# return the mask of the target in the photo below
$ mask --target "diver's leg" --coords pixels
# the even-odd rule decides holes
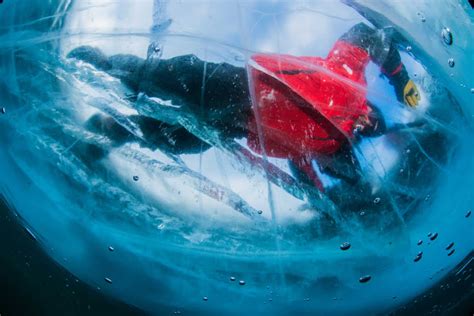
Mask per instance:
[[[180,56],[165,60],[150,59],[145,61],[135,56],[129,55],[116,55],[108,57],[99,50],[88,46],[84,46],[75,49],[69,53],[67,57],[81,59],[118,78],[137,94],[141,92],[151,97],[160,97],[182,106],[183,111],[188,111],[207,124],[219,130],[224,137],[241,137],[246,135],[247,118],[250,112],[250,102],[245,68],[223,63],[207,63],[192,55]],[[193,135],[181,129],[168,133],[172,139],[179,139],[171,148],[180,152],[190,150],[196,146],[200,148],[207,147]],[[146,138],[162,144],[165,138],[156,136],[165,129],[169,130],[169,125],[143,117],[140,121]],[[110,136],[117,142],[124,141],[127,137],[122,128],[116,125],[108,126],[109,121],[100,119],[96,123],[101,129],[106,128]]]
[[[181,126],[177,125],[171,125],[148,117],[135,115],[130,117],[140,128],[144,135],[144,143],[146,147],[157,148],[175,154],[192,154],[207,150],[210,146],[191,133]]]
[[[94,132],[107,136],[112,142],[112,146],[116,147],[122,145],[128,141],[137,141],[141,146],[153,149],[157,148],[175,154],[185,154],[197,153],[208,149],[209,145],[203,142],[195,136],[180,126],[170,125],[151,118],[135,115],[129,117],[132,121],[138,125],[144,135],[143,138],[139,138],[132,134],[115,120],[111,117],[100,114],[94,114],[86,123],[86,128]]]

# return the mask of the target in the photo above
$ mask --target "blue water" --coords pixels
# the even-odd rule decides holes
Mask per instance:
[[[174,311],[186,310],[206,314],[268,314],[319,313],[363,315],[381,313],[406,303],[438,281],[474,248],[474,215],[465,216],[473,208],[474,162],[471,139],[474,98],[473,11],[465,1],[448,1],[442,4],[419,1],[408,8],[402,3],[358,1],[348,3],[323,2],[235,1],[222,2],[114,1],[39,1],[17,2],[5,0],[0,6],[0,107],[6,110],[0,117],[0,151],[0,193],[49,256],[87,283],[120,300],[152,313],[164,306]],[[127,53],[145,57],[151,42],[161,47],[159,59],[192,53],[205,60],[243,66],[253,52],[268,52],[298,55],[324,56],[338,37],[359,21],[381,28],[392,26],[399,34],[401,57],[423,98],[417,110],[410,110],[395,101],[394,92],[373,64],[367,69],[368,97],[381,108],[390,127],[401,123],[403,131],[356,144],[357,154],[371,183],[390,194],[390,211],[367,226],[359,210],[352,215],[338,219],[339,231],[323,234],[311,225],[320,213],[267,179],[266,173],[251,167],[220,147],[201,154],[175,156],[142,148],[133,142],[112,150],[102,162],[90,164],[82,149],[86,142],[108,149],[107,138],[84,129],[84,122],[95,112],[107,113],[128,127],[127,116],[140,107],[126,99],[127,89],[116,79],[84,63],[64,58],[71,49],[84,44],[99,47],[107,54]],[[247,217],[202,191],[202,187],[211,183],[263,213],[258,219]],[[444,43],[440,30],[448,26],[453,36],[452,46]],[[318,206],[336,216],[339,210],[323,198]],[[215,135],[193,121],[188,128],[197,127],[204,138],[212,139]],[[409,128],[409,124],[422,118],[426,123],[424,129]],[[277,166],[287,173],[286,161],[271,160]],[[350,242],[352,248],[343,252],[339,247],[342,242]],[[454,254],[449,256],[445,246],[454,241]],[[369,283],[359,283],[359,277],[371,275]],[[412,260],[420,250],[424,255],[419,262]],[[330,187],[338,181],[322,177]],[[426,235],[438,233],[433,241]],[[166,106],[162,99],[155,106]],[[447,63],[453,57],[454,68]]]

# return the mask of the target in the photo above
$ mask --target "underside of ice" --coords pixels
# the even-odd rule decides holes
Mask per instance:
[[[473,11],[465,1],[450,1],[444,5],[421,1],[411,4],[408,11],[404,2],[374,1],[313,2],[245,1],[202,2],[148,1],[57,1],[48,6],[42,1],[0,3],[3,25],[0,29],[0,107],[6,109],[0,116],[1,195],[52,257],[83,280],[145,310],[186,310],[205,313],[241,314],[245,311],[259,313],[324,312],[364,314],[367,310],[384,312],[406,301],[436,281],[473,249],[473,223],[465,214],[473,205],[470,189],[474,183],[474,161],[472,157],[473,73]],[[359,199],[362,190],[324,172],[316,162],[312,164],[324,187],[324,191],[296,179],[287,160],[252,151],[244,138],[226,139],[219,130],[165,94],[133,93],[117,73],[107,73],[94,65],[66,56],[75,48],[86,45],[100,49],[105,55],[132,54],[148,61],[191,54],[207,62],[252,68],[251,56],[256,53],[285,54],[296,56],[326,56],[335,42],[349,28],[361,22],[392,35],[410,77],[420,90],[420,104],[413,109],[397,101],[393,88],[374,63],[366,69],[367,88],[348,81],[329,71],[330,78],[367,94],[367,100],[381,109],[388,131],[379,137],[351,141],[365,183],[370,183],[369,199]],[[184,128],[207,146],[193,153],[176,154],[147,142],[146,135],[131,117],[139,115]],[[129,140],[118,145],[109,136],[86,127],[96,113],[111,118],[129,133]],[[420,238],[425,240],[423,261],[413,262]],[[454,240],[457,256],[447,256],[443,247]],[[448,27],[454,43],[447,44],[440,32]],[[434,242],[425,236],[430,232],[440,233]],[[316,71],[328,71],[305,63],[301,66]],[[351,243],[347,252],[338,246],[345,241]],[[368,283],[358,282],[365,274],[372,277]],[[354,70],[344,64],[345,71],[351,76]],[[270,78],[278,75],[262,68]],[[338,199],[331,198],[329,192],[337,192]]]

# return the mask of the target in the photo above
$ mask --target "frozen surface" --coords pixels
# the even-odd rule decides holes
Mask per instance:
[[[408,7],[402,2],[382,1],[291,1],[130,1],[43,1],[15,2],[6,0],[0,6],[0,109],[0,138],[1,194],[29,230],[53,258],[83,280],[124,301],[149,311],[161,310],[208,314],[321,312],[361,314],[383,312],[405,303],[435,282],[473,250],[474,237],[473,216],[465,216],[473,207],[474,163],[471,138],[474,97],[473,11],[465,1],[450,1],[442,5],[420,0]],[[292,176],[286,160],[252,154],[243,138],[223,141],[216,130],[163,97],[133,94],[119,79],[84,62],[65,57],[71,50],[84,44],[99,48],[107,55],[130,54],[150,60],[192,54],[205,61],[245,67],[255,52],[325,57],[338,37],[360,21],[381,29],[391,27],[409,75],[420,89],[421,104],[413,110],[397,102],[392,88],[372,63],[366,71],[368,100],[380,108],[391,131],[383,136],[352,143],[364,175],[378,201],[359,209],[346,202],[343,207],[313,187],[299,183]],[[204,152],[178,155],[140,145],[145,135],[129,117],[138,113],[182,126],[214,147]],[[88,130],[85,122],[96,113],[108,114],[136,137],[118,147],[105,135]],[[340,181],[320,172],[316,163],[314,167],[326,188],[341,188],[341,195],[349,202],[358,190],[343,186]],[[446,45],[440,33],[447,26],[453,35],[453,45]],[[360,91],[365,89],[330,73],[333,79]],[[455,254],[447,257],[446,244],[455,242]],[[351,242],[350,250],[339,249],[342,242]],[[371,275],[368,283],[359,283],[360,276]],[[413,262],[418,251],[423,251],[422,261]],[[430,232],[439,236],[433,240],[426,236]],[[447,64],[451,57],[456,62],[453,68]]]

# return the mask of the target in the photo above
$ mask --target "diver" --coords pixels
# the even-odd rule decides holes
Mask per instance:
[[[360,166],[352,150],[352,143],[361,137],[376,137],[385,133],[386,125],[379,109],[367,101],[365,71],[369,61],[376,63],[394,88],[398,101],[415,108],[420,98],[416,85],[409,77],[395,44],[384,30],[376,30],[360,22],[339,38],[326,58],[314,57],[300,57],[276,54],[256,54],[251,57],[246,69],[226,63],[212,63],[203,61],[192,55],[179,56],[169,59],[141,58],[131,55],[106,56],[99,49],[88,46],[81,46],[71,51],[68,56],[91,64],[117,78],[136,94],[142,93],[148,96],[170,100],[220,132],[222,138],[247,138],[247,144],[254,152],[272,157],[288,159],[292,172],[297,179],[313,185],[323,191],[324,187],[312,165],[314,159],[322,172],[353,186],[359,185],[361,177]],[[147,143],[176,154],[201,152],[210,146],[181,126],[162,122],[145,116],[135,115],[130,117],[142,130]],[[131,135],[112,118],[97,113],[87,123],[90,128],[105,134],[118,144],[128,141]]]

